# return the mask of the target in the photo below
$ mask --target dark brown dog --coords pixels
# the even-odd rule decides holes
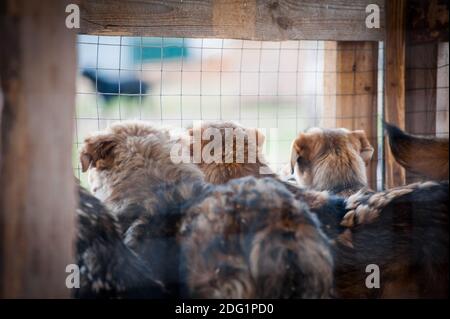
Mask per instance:
[[[363,191],[349,198],[346,207],[351,210],[345,215],[341,223],[347,229],[337,237],[336,253],[336,286],[339,296],[349,298],[368,298],[372,297],[391,298],[448,298],[449,250],[448,213],[449,206],[448,191],[448,182],[439,183],[427,182],[404,186],[377,193]],[[376,264],[380,270],[380,289],[367,289],[365,282],[367,275],[364,271],[368,264]]]
[[[73,290],[74,298],[165,298],[167,293],[161,283],[154,280],[151,271],[140,258],[123,243],[120,228],[116,219],[98,199],[79,186],[78,190],[79,198],[79,205],[77,210],[78,230],[76,244],[76,261],[80,271],[80,287]]]
[[[124,234],[126,243],[146,262],[156,280],[161,281],[173,296],[266,298],[297,297],[328,297],[332,291],[332,261],[326,237],[322,234],[306,207],[301,205],[281,184],[274,180],[256,180],[252,178],[237,181],[222,187],[205,184],[201,171],[193,164],[173,163],[171,156],[171,149],[175,142],[164,133],[159,133],[144,123],[121,123],[111,127],[86,139],[81,155],[83,167],[89,170],[89,178],[93,191],[102,198],[111,210],[127,228]],[[205,281],[198,281],[202,273]]]
[[[187,282],[193,297],[211,298],[327,298],[333,295],[333,263],[327,239],[318,229],[318,224],[309,211],[307,206],[295,200],[293,195],[280,183],[272,178],[257,179],[250,177],[234,180],[225,185],[209,188],[198,202],[188,210],[188,219],[184,222],[182,240],[183,248],[186,253]]]
[[[385,127],[388,135],[390,148],[397,162],[407,170],[420,175],[425,179],[440,180],[448,180],[449,172],[449,142],[448,138],[430,138],[411,135],[404,132],[391,124],[385,123]]]

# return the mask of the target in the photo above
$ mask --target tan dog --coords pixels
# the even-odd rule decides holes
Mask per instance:
[[[201,123],[201,126],[188,129],[188,135],[194,139],[194,143],[191,147],[191,156],[194,156],[195,148],[195,142],[199,142],[199,151],[204,152],[208,145],[213,141],[215,137],[208,134],[207,130],[216,129],[222,139],[220,144],[223,152],[219,158],[220,163],[215,162],[206,162],[203,158],[197,164],[204,174],[206,181],[216,184],[220,184],[225,183],[232,179],[247,176],[263,177],[274,176],[273,172],[269,168],[261,152],[266,137],[258,129],[252,128],[246,128],[236,122],[226,121],[209,121]],[[230,141],[229,145],[226,145],[228,137]],[[243,154],[240,160],[238,154]],[[203,137],[200,142],[198,137]]]
[[[370,144],[363,130],[351,131],[344,129],[329,129],[313,128],[301,134],[292,142],[290,164],[291,162],[291,171],[295,176],[299,184],[305,187],[321,191],[326,190],[336,194],[347,196],[357,191],[363,187],[367,186],[367,179],[365,166],[369,165],[374,149]]]
[[[172,139],[169,130],[159,128],[143,122],[121,122],[111,126],[104,131],[95,133],[85,139],[85,142],[80,154],[80,159],[83,172],[88,171],[88,180],[93,194],[105,202],[112,211],[116,213],[121,210],[123,202],[138,204],[146,209],[150,209],[158,199],[149,195],[148,188],[158,186],[164,183],[177,183],[183,181],[203,181],[203,174],[195,165],[187,163],[173,163],[170,156],[171,146],[180,141]]]

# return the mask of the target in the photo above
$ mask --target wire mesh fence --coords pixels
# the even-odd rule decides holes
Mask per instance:
[[[187,127],[197,120],[235,120],[246,126],[266,129],[265,155],[272,168],[277,172],[288,163],[291,142],[300,131],[313,126],[330,127],[364,128],[369,119],[375,123],[375,129],[368,131],[369,137],[375,147],[382,144],[382,130],[376,127],[380,123],[382,115],[382,58],[382,46],[377,43],[370,45],[337,46],[336,42],[316,41],[290,41],[278,42],[217,39],[161,38],[132,37],[112,37],[79,35],[78,40],[79,72],[77,82],[74,154],[74,172],[84,184],[86,177],[81,173],[76,154],[86,135],[90,132],[102,129],[113,122],[131,119],[139,119],[182,128]],[[375,175],[369,176],[373,185],[381,188],[382,180],[382,146],[373,159]],[[347,68],[341,66],[341,57],[353,57]],[[370,112],[357,107],[361,101],[370,105]],[[355,61],[363,57],[371,62],[355,66]],[[348,101],[353,105],[351,110],[345,109],[343,101]],[[370,77],[370,88],[359,86]],[[342,81],[348,74],[348,81]]]

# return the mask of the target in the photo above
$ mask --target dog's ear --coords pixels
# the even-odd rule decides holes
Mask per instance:
[[[265,136],[259,129],[255,129],[256,133],[257,142],[258,148],[260,148],[264,145],[265,141]]]
[[[290,158],[291,166],[291,174],[293,174],[295,166],[299,161],[299,157],[302,161],[303,164],[309,162],[313,151],[315,148],[316,141],[316,137],[315,133],[304,132],[306,133],[300,133],[298,137],[295,139],[291,145],[291,154]]]
[[[86,138],[84,145],[80,153],[80,163],[81,161],[82,172],[86,172],[91,165],[95,166],[98,169],[106,169],[111,167],[113,163],[113,150],[117,143],[113,136],[109,135],[100,135]]]
[[[367,138],[365,132],[362,130],[356,130],[351,132],[352,138],[353,136],[355,142],[354,143],[359,151],[360,155],[364,161],[366,166],[368,165],[371,159],[374,152],[374,149]]]
[[[295,166],[297,162],[297,160],[299,156],[298,152],[298,148],[297,144],[298,138],[297,138],[295,139],[294,139],[291,145],[290,163],[291,173],[292,175],[294,172]]]

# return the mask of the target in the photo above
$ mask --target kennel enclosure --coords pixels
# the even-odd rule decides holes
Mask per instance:
[[[221,0],[163,1],[69,1],[46,0],[35,2],[10,0],[1,5],[0,33],[5,41],[0,52],[0,76],[1,86],[0,115],[1,128],[0,151],[1,178],[0,209],[0,296],[8,298],[23,297],[69,297],[69,290],[65,287],[66,266],[73,262],[74,216],[76,201],[71,153],[73,146],[73,121],[75,113],[77,66],[76,46],[78,34],[131,37],[236,39],[246,41],[323,41],[323,105],[322,114],[327,114],[330,122],[320,115],[318,125],[341,126],[351,129],[365,129],[373,145],[378,145],[381,136],[380,117],[412,133],[448,136],[448,4],[442,1],[371,0],[310,1],[266,0],[230,1]],[[395,163],[388,149],[381,145],[382,155],[376,154],[369,170],[371,181],[376,184],[378,159],[382,161],[382,186],[400,185],[406,181],[405,173]],[[65,28],[66,7],[70,2],[79,4],[81,29]],[[379,8],[380,28],[368,28],[366,24],[366,7],[371,4]],[[279,99],[281,95],[279,90],[273,95]],[[281,74],[277,68],[273,74]]]

